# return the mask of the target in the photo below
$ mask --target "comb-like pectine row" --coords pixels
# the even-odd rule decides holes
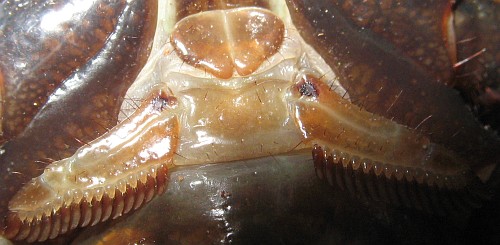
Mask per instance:
[[[88,192],[84,194],[82,198],[78,200],[73,199],[70,203],[63,204],[59,209],[54,209],[49,213],[38,213],[34,211],[29,214],[23,214],[19,212],[9,212],[7,219],[7,230],[5,230],[5,236],[14,240],[25,240],[28,242],[42,242],[48,239],[54,238],[78,227],[92,226],[100,222],[117,218],[139,208],[148,202],[156,195],[163,193],[166,189],[168,174],[168,170],[167,165],[162,164],[146,173],[142,172],[135,175],[131,175],[128,179],[135,179],[126,184],[125,191],[120,191],[118,185],[109,191],[96,190],[92,193]],[[134,181],[137,185],[131,185]]]
[[[489,194],[479,180],[469,172],[462,173],[461,175],[445,176],[434,174],[421,169],[404,167],[398,168],[391,165],[360,158],[341,151],[324,149],[316,144],[313,149],[313,159],[316,173],[321,179],[325,179],[329,184],[342,191],[346,191],[364,199],[387,203],[396,206],[403,206],[441,215],[452,215],[456,213],[470,212],[474,208],[478,208],[484,200],[488,198]]]

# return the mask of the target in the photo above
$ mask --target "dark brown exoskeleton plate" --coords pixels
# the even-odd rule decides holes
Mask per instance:
[[[3,54],[0,65],[2,129],[0,209],[4,238],[31,242],[52,239],[79,227],[93,226],[129,213],[143,206],[167,188],[168,172],[183,171],[181,165],[219,163],[299,153],[312,150],[312,161],[318,176],[335,187],[325,192],[345,192],[370,205],[392,209],[406,208],[432,217],[463,216],[472,212],[490,197],[500,145],[497,135],[479,122],[454,87],[463,62],[475,58],[455,51],[458,42],[453,32],[453,4],[447,1],[282,1],[230,1],[210,2],[184,1],[88,3],[75,10],[76,3],[3,5],[9,12],[1,26],[5,37],[0,44]],[[219,195],[224,199],[239,195],[225,190]],[[25,25],[26,33],[15,32]],[[146,235],[135,228],[133,234]]]

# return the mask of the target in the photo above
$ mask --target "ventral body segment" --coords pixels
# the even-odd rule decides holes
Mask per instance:
[[[367,111],[351,102],[334,71],[316,51],[306,43],[292,23],[285,1],[276,4],[278,11],[252,7],[208,11],[192,15],[165,29],[172,31],[156,35],[152,55],[135,81],[128,90],[121,108],[117,126],[79,149],[73,156],[50,164],[43,173],[24,186],[10,201],[5,236],[11,239],[34,241],[43,241],[78,227],[83,227],[117,217],[139,207],[164,190],[167,169],[180,165],[226,162],[287,153],[305,148],[314,149],[313,156],[316,165],[341,163],[343,167],[358,170],[362,164],[363,171],[376,177],[396,180],[449,191],[461,191],[475,180],[467,163],[455,152],[434,142],[426,135],[391,120]]]
[[[149,201],[155,193],[163,192],[167,169],[177,165],[224,162],[285,153],[306,147],[302,142],[303,135],[291,113],[289,103],[290,88],[299,69],[314,69],[325,75],[325,81],[332,87],[337,87],[333,73],[316,52],[305,44],[294,28],[287,27],[291,22],[278,17],[270,11],[258,8],[240,8],[233,10],[203,12],[185,20],[193,22],[193,26],[201,26],[199,32],[185,36],[182,32],[191,30],[183,20],[174,27],[169,41],[153,54],[125,96],[118,125],[100,137],[88,143],[69,158],[51,163],[42,174],[25,185],[10,201],[4,234],[9,239],[33,241],[43,241],[78,227],[83,227],[121,216]],[[195,42],[183,39],[206,35],[215,35],[222,43],[216,51],[205,53],[203,40]],[[202,28],[221,25],[225,28],[219,31],[207,31]],[[346,93],[340,86],[337,91]]]

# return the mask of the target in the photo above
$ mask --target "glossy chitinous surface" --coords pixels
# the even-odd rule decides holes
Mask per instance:
[[[1,7],[1,35],[0,46],[2,51],[0,68],[2,76],[2,117],[3,141],[9,140],[2,145],[1,166],[3,174],[0,180],[0,211],[4,217],[9,201],[19,188],[35,176],[40,175],[49,163],[72,155],[76,149],[116,125],[119,108],[127,88],[131,84],[146,61],[149,53],[156,24],[156,2],[100,1],[3,1]],[[0,223],[5,226],[4,219]]]
[[[25,70],[22,64],[31,67],[29,62],[18,59],[33,54],[29,52],[8,56],[2,63],[2,82],[7,85],[2,91],[3,137],[1,207],[3,237],[30,242],[51,239],[80,227],[91,226],[117,218],[143,206],[166,189],[169,171],[186,171],[178,165],[216,163],[308,152],[309,164],[319,177],[335,187],[334,191],[346,192],[367,202],[371,208],[363,212],[384,217],[391,208],[403,208],[432,217],[448,217],[460,224],[490,196],[497,171],[499,138],[476,119],[454,87],[458,61],[469,58],[458,53],[453,24],[453,4],[447,1],[361,1],[342,1],[196,2],[123,2],[107,5],[103,2],[87,3],[85,13],[110,12],[94,22],[82,22],[83,27],[102,30],[101,46],[89,46],[89,52],[55,55],[81,62],[62,68],[44,68],[45,61],[66,64],[48,59],[68,43],[76,42],[70,36],[50,36],[62,43],[40,48],[49,58],[34,61],[36,69]],[[65,21],[47,22],[53,12],[67,12],[80,1],[55,5],[17,5],[7,2],[5,6],[10,11],[2,30],[6,37],[1,49],[12,50],[20,38],[11,33],[25,17],[20,17],[23,9],[35,9],[34,31],[56,25],[78,30],[78,23],[70,22],[82,13],[75,11]],[[17,74],[33,72],[34,81],[41,74],[60,73],[65,70],[71,71],[63,81],[50,78],[43,91],[29,92],[37,83]],[[130,229],[131,241],[150,236],[135,227]],[[60,146],[47,150],[45,144],[32,145],[43,140]],[[272,157],[262,161],[273,165],[281,162]],[[248,177],[248,170],[242,170],[234,176]],[[226,241],[231,241],[232,230],[226,229]],[[19,115],[20,108],[27,108],[31,113]],[[104,242],[114,239],[112,233],[102,238]],[[229,186],[246,184],[224,180]],[[337,203],[332,205],[333,210],[343,211]],[[174,199],[174,204],[183,205],[184,200]],[[244,219],[244,215],[235,210],[235,216]],[[28,126],[11,123],[18,119]],[[307,181],[297,177],[297,185]],[[25,103],[23,97],[36,98]],[[37,105],[46,104],[37,112]],[[299,170],[305,176],[311,172]],[[369,219],[376,224],[381,219]],[[222,197],[232,196],[224,191]],[[225,178],[216,174],[212,178]]]

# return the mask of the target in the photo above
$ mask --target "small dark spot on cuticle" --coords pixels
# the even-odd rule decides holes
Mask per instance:
[[[153,99],[151,102],[151,104],[154,110],[162,112],[160,111],[162,111],[169,107],[176,105],[177,101],[177,100],[175,97],[162,94],[161,95],[154,98]]]
[[[318,97],[319,94],[317,89],[315,85],[311,82],[310,81],[306,81],[304,82],[299,84],[298,88],[301,95],[305,96],[314,97]]]

